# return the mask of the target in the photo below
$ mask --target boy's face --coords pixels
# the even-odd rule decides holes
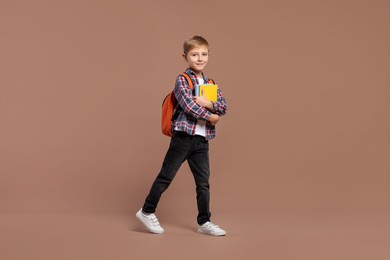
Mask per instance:
[[[209,51],[207,47],[205,46],[200,46],[192,49],[186,54],[188,55],[183,54],[184,60],[188,63],[189,67],[197,73],[198,73],[202,72],[206,65],[208,61],[209,55]]]

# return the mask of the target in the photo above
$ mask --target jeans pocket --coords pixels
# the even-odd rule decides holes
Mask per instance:
[[[181,143],[181,139],[183,139],[183,138],[186,133],[185,133],[181,131],[174,131],[171,138],[171,145],[177,145]]]

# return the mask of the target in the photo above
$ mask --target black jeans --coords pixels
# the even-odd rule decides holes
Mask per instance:
[[[154,213],[158,203],[162,194],[169,186],[183,162],[187,160],[195,180],[196,185],[197,201],[198,212],[197,221],[199,225],[201,225],[210,220],[211,214],[209,208],[210,195],[209,188],[209,178],[210,174],[209,163],[209,145],[207,140],[201,136],[191,136],[184,132],[174,131],[171,140],[170,145],[162,165],[160,172],[154,182],[142,208],[145,213]]]

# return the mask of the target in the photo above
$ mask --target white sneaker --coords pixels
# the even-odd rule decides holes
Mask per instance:
[[[142,207],[136,214],[137,219],[152,233],[158,234],[162,234],[164,231],[165,230],[161,227],[159,222],[155,214],[151,214],[145,215],[142,211]]]
[[[211,222],[207,222],[200,226],[198,226],[198,232],[204,234],[215,236],[224,236],[226,235],[226,231],[222,229],[217,225]]]

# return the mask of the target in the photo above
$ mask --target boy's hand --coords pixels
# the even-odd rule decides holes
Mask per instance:
[[[212,114],[209,118],[209,120],[210,124],[214,126],[215,125],[218,123],[220,117],[216,114]]]
[[[213,105],[211,101],[208,100],[203,92],[203,89],[202,91],[202,95],[198,97],[196,96],[194,96],[194,101],[199,105],[205,108],[209,109],[213,109]]]

